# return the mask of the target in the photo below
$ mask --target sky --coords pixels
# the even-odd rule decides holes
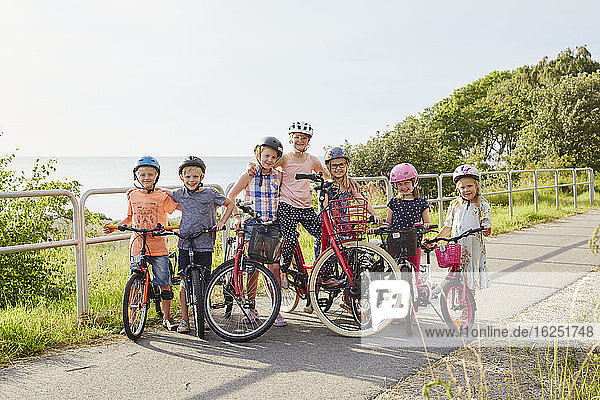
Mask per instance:
[[[415,115],[463,86],[495,70],[509,70],[536,63],[544,57],[553,58],[563,49],[585,45],[595,59],[600,59],[600,2],[592,1],[379,1],[331,0],[286,1],[242,0],[220,1],[128,1],[0,0],[0,154],[59,156],[64,155],[249,155],[260,136],[275,135],[287,144],[287,127],[295,120],[311,122],[315,132],[310,151],[319,156],[324,146],[362,143],[411,115]]]

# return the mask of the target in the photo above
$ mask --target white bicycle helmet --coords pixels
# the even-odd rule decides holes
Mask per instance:
[[[299,121],[297,122],[292,122],[289,127],[288,132],[290,134],[297,133],[301,133],[306,135],[312,138],[313,134],[313,129],[309,123],[303,121]]]
[[[475,166],[468,164],[464,164],[457,167],[453,173],[453,180],[455,183],[459,180],[466,177],[470,177],[480,182],[480,173]]]

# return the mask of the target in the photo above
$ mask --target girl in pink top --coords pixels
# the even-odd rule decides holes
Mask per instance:
[[[282,260],[281,269],[285,271],[290,264],[295,249],[298,243],[297,228],[299,222],[320,244],[321,234],[321,222],[319,216],[312,207],[310,180],[295,180],[295,173],[302,173],[308,174],[322,172],[325,179],[329,178],[329,174],[324,168],[319,160],[306,152],[313,134],[312,126],[305,122],[292,122],[289,128],[289,140],[295,151],[287,153],[276,163],[276,167],[281,167],[283,172],[277,216],[285,242],[282,251]],[[251,171],[257,166],[253,164]]]

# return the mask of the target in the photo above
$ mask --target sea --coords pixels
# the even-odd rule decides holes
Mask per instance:
[[[50,157],[16,156],[9,165],[7,169],[25,173],[29,177],[36,161],[46,164],[50,159],[55,160],[54,166],[56,170],[49,176],[53,180],[60,180],[64,179],[77,181],[82,185],[80,195],[90,189],[124,187],[133,187],[133,166],[138,158],[131,156],[62,156]],[[248,162],[254,159],[249,156],[207,156],[203,158],[207,166],[206,175],[203,183],[208,184],[219,184],[225,191],[230,183],[234,183],[241,174],[246,170]],[[127,206],[125,194],[91,195],[86,201],[86,208],[90,211],[99,212],[114,220],[121,220],[126,216]],[[178,175],[178,164],[182,157],[171,156],[156,157],[161,167],[161,173],[158,186],[181,185]]]

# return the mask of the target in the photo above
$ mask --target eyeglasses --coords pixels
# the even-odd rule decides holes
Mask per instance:
[[[339,169],[347,167],[348,164],[346,163],[339,163],[337,164],[330,164],[330,169]]]

